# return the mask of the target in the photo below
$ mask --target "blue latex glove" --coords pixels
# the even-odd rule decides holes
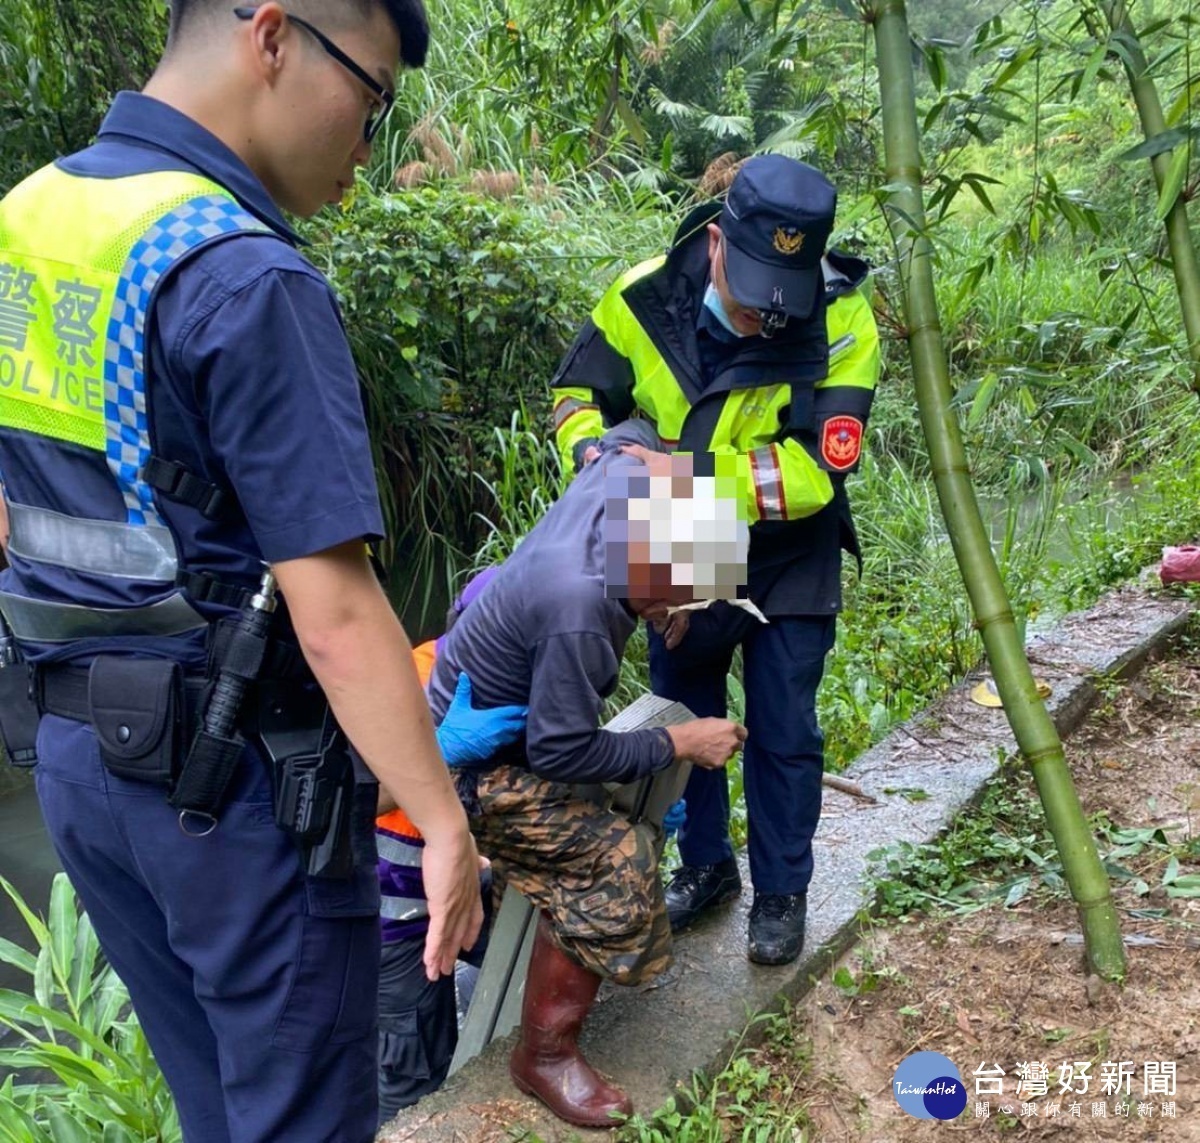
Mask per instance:
[[[501,748],[519,739],[525,730],[528,713],[528,706],[505,706],[487,709],[474,709],[472,699],[472,684],[466,672],[458,676],[454,697],[436,734],[440,750],[448,766],[452,768],[471,768],[488,761]]]
[[[681,798],[668,809],[663,819],[663,828],[665,837],[669,838],[678,832],[683,826],[686,820],[686,800]]]

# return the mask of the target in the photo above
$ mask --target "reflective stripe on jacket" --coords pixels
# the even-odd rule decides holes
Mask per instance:
[[[397,809],[376,818],[376,839],[378,851],[378,871],[381,890],[381,938],[385,944],[422,936],[428,929],[428,908],[421,871],[424,839],[403,810]],[[429,640],[413,648],[413,660],[422,688],[427,686],[436,661],[436,641]]]

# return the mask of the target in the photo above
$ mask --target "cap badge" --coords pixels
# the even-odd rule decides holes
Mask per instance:
[[[791,256],[799,253],[803,246],[805,238],[804,232],[794,228],[777,227],[774,232],[773,243],[774,249],[782,254]]]

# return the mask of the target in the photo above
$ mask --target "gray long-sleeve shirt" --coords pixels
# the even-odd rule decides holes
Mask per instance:
[[[622,601],[604,597],[604,468],[637,464],[631,457],[608,453],[583,471],[453,626],[441,648],[429,686],[430,707],[439,723],[451,700],[460,671],[470,675],[476,707],[529,704],[526,739],[496,756],[499,763],[526,764],[538,777],[567,783],[628,782],[666,767],[673,759],[672,741],[661,728],[616,734],[598,728],[603,702],[617,686],[620,658],[637,622]]]

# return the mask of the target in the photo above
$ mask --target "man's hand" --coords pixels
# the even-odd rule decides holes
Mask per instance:
[[[652,624],[656,632],[662,635],[666,649],[670,651],[676,649],[682,641],[686,634],[690,623],[690,611],[677,610],[663,620],[656,621]]]
[[[428,979],[435,982],[440,975],[452,975],[460,950],[470,949],[477,941],[484,917],[479,878],[481,864],[471,834],[452,830],[444,836],[426,837],[422,857],[422,875],[429,908],[430,922],[423,959]]]
[[[670,726],[666,728],[674,746],[676,758],[686,758],[702,768],[712,770],[721,768],[739,751],[747,738],[747,732],[744,726],[730,720],[717,718],[701,718],[679,725]]]
[[[503,747],[517,740],[524,733],[528,716],[528,706],[520,705],[478,709],[474,707],[471,680],[465,672],[459,675],[454,696],[436,733],[439,748],[448,766],[452,768],[470,768],[473,764],[487,761]]]
[[[644,446],[635,444],[626,444],[621,446],[620,450],[623,454],[635,457],[650,470],[651,475],[678,476],[682,474],[679,470],[680,461],[671,454],[650,450]]]
[[[598,446],[593,444],[588,446],[583,452],[581,460],[582,460],[581,467],[584,467],[599,458],[602,454],[601,450]]]

